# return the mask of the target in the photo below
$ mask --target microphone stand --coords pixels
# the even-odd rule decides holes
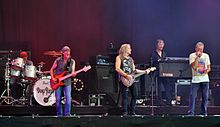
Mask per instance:
[[[154,94],[154,88],[156,80],[155,79],[155,72],[150,72],[151,80],[151,115],[154,116],[154,96],[153,98]],[[150,64],[152,68],[153,63],[153,59],[151,56],[150,60]]]

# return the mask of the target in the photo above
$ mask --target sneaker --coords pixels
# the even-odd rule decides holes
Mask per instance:
[[[73,117],[75,115],[68,114],[63,115],[66,117]]]
[[[128,116],[128,113],[127,112],[123,112],[122,115],[124,116]]]
[[[188,111],[188,116],[193,116],[196,115],[192,112]]]
[[[201,113],[201,116],[207,116],[207,113]]]
[[[134,112],[131,112],[132,117],[133,116],[137,116],[138,115]]]

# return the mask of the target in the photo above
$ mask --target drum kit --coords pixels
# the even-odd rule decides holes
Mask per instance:
[[[51,89],[50,84],[50,77],[49,75],[50,71],[43,71],[41,70],[43,66],[46,63],[42,62],[38,63],[38,67],[36,67],[32,65],[25,65],[23,59],[19,57],[15,59],[11,60],[10,55],[10,51],[8,56],[7,54],[7,60],[5,68],[4,82],[6,87],[0,97],[0,104],[11,104],[9,105],[20,104],[24,105],[28,104],[32,105],[32,98],[34,98],[37,102],[39,104],[43,106],[50,106],[54,104],[55,102],[55,95],[53,90]],[[19,79],[16,85],[20,84],[22,88],[22,94],[20,98],[15,100],[12,96],[12,92],[10,88],[10,85],[14,85],[16,84],[11,84],[10,81],[12,78]],[[43,55],[47,55],[55,57],[62,55],[58,52],[54,51],[48,51],[43,53],[45,54]]]

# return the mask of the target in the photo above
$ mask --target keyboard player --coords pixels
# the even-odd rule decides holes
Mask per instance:
[[[171,103],[171,86],[168,82],[168,78],[160,77],[159,76],[159,62],[160,62],[166,59],[167,55],[165,51],[164,50],[164,44],[165,46],[164,40],[160,39],[157,39],[156,42],[156,49],[152,52],[151,57],[151,66],[153,66],[157,68],[157,70],[152,74],[153,78],[157,80],[158,90],[158,94],[157,99],[159,99],[161,103],[162,104],[166,103],[164,104],[170,105]]]

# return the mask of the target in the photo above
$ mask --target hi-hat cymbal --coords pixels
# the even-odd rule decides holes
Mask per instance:
[[[55,57],[62,55],[60,52],[54,51],[47,51],[42,54],[47,55]]]
[[[11,52],[8,50],[0,50],[0,54],[9,54]]]

